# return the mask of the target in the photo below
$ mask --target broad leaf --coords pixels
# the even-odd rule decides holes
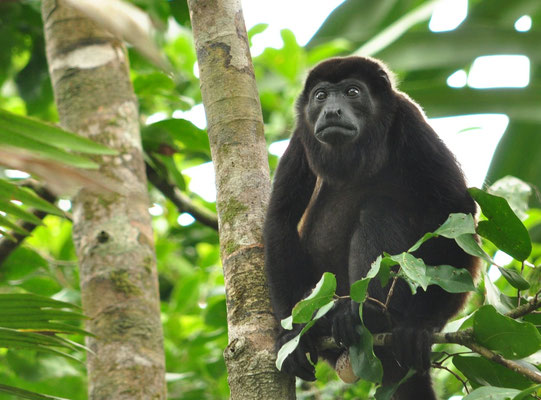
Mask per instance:
[[[461,293],[475,290],[475,288],[472,277],[468,270],[464,268],[458,268],[448,265],[442,265],[438,266],[431,266],[426,268],[426,274],[429,280],[429,284],[434,284],[439,286],[448,292],[453,293]]]
[[[278,352],[276,362],[276,368],[281,371],[283,363],[289,354],[290,354],[295,350],[299,343],[301,338],[315,323],[318,319],[322,317],[333,307],[334,303],[335,302],[331,301],[320,308],[315,315],[312,320],[309,321],[295,337],[283,345]]]
[[[530,284],[516,271],[512,269],[500,267],[498,265],[498,268],[504,278],[514,287],[520,290],[525,290],[530,288]]]
[[[495,387],[487,386],[483,386],[473,391],[461,400],[509,400],[521,392],[516,389]]]
[[[415,252],[424,242],[433,237],[443,236],[447,238],[454,239],[465,234],[475,234],[475,223],[471,214],[454,213],[449,215],[448,219],[435,231],[427,233],[408,250],[408,252]]]
[[[405,252],[398,255],[393,256],[389,257],[394,261],[399,263],[401,267],[401,271],[410,282],[410,283],[414,283],[420,286],[425,290],[426,290],[429,283],[429,279],[426,274],[426,266],[422,259],[414,257],[415,256]]]
[[[532,189],[530,185],[515,177],[511,176],[505,176],[504,178],[500,179],[490,186],[489,191],[491,194],[505,198],[515,214],[522,220],[526,219],[528,215],[527,211],[529,207],[529,199],[532,193]]]
[[[494,307],[489,305],[485,305],[478,310],[474,315],[473,328],[473,334],[476,341],[480,344],[499,353],[504,357],[510,359],[518,359],[526,357],[536,352],[541,349],[541,335],[534,325],[530,323],[517,321],[498,313]]]
[[[358,303],[363,303],[366,298],[368,287],[370,280],[369,278],[365,278],[355,282],[352,286],[351,284],[350,295],[351,299]]]
[[[410,369],[404,377],[397,383],[391,386],[382,386],[377,389],[375,395],[375,400],[391,400],[393,395],[399,387],[401,385],[405,382],[412,376],[416,373],[413,369]]]
[[[292,311],[293,323],[305,323],[311,320],[313,314],[318,309],[332,301],[334,295],[336,290],[336,278],[332,273],[326,272],[312,291],[310,295],[296,304]]]
[[[489,255],[481,248],[479,244],[475,238],[472,234],[466,234],[458,236],[455,240],[456,242],[466,253],[478,257],[490,264],[494,264],[495,263]]]
[[[373,337],[369,330],[362,324],[358,329],[360,336],[360,340],[359,345],[351,346],[349,350],[350,361],[355,375],[361,379],[373,382],[381,382],[383,374],[383,370],[381,362],[375,355],[373,351]]]
[[[466,356],[458,355],[453,357],[453,363],[468,379],[474,388],[487,385],[502,387],[508,387],[516,389],[523,389],[527,388],[532,384],[529,379],[514,371],[484,358],[476,356]]]
[[[480,206],[487,220],[479,222],[477,230],[478,233],[492,242],[500,249],[519,261],[523,261],[531,254],[532,246],[528,232],[520,220],[514,213],[505,199],[497,196],[491,195],[477,188],[470,188],[469,191],[472,196]]]

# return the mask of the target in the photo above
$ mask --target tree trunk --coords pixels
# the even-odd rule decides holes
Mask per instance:
[[[276,332],[276,323],[272,314],[264,270],[264,255],[262,241],[262,227],[270,190],[269,171],[261,110],[241,7],[240,0],[188,0],[200,72],[202,96],[208,123],[208,133],[216,175],[218,217],[222,260],[226,285],[229,343],[225,354],[232,400],[295,399],[294,379],[279,372],[275,367],[274,340]]]
[[[65,6],[59,0],[44,0],[42,5],[49,69],[62,127],[85,136],[118,150],[118,156],[96,157],[101,173],[117,185],[118,191],[113,193],[93,193],[83,188],[73,200],[73,235],[80,266],[80,281],[84,313],[90,317],[86,328],[96,336],[86,341],[92,353],[88,353],[89,399],[166,399],[165,369],[153,235],[148,210],[148,199],[138,120],[138,107],[130,80],[126,49],[120,41],[78,12]]]

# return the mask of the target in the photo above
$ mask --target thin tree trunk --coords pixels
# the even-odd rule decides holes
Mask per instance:
[[[216,176],[218,217],[222,260],[226,285],[229,343],[225,354],[232,400],[295,399],[294,379],[278,372],[274,364],[274,339],[276,332],[276,323],[272,314],[264,270],[264,256],[262,241],[262,227],[270,190],[269,171],[261,110],[241,7],[239,0],[188,0],[199,65],[202,95],[208,123],[208,132]]]
[[[118,185],[118,193],[95,193],[82,189],[73,201],[73,235],[80,266],[80,281],[84,313],[90,317],[86,328],[96,336],[86,341],[93,353],[88,353],[89,400],[112,399],[166,399],[163,345],[153,234],[148,213],[148,198],[138,122],[138,108],[129,76],[127,53],[122,43],[81,14],[65,6],[58,0],[44,0],[42,7],[49,68],[61,124],[64,128],[81,134],[118,150],[119,156],[97,158],[102,174]]]

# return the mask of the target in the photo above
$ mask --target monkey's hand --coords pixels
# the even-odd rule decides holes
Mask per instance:
[[[431,347],[431,333],[425,329],[406,327],[400,327],[393,328],[392,335],[392,339],[393,353],[398,363],[405,368],[413,368],[418,372],[422,374],[428,372],[431,363],[430,359]]]
[[[337,345],[343,347],[349,347],[359,343],[360,337],[357,327],[361,324],[359,313],[359,304],[348,299],[342,299],[337,301],[331,313],[332,325],[332,335]]]
[[[287,356],[282,365],[282,371],[288,374],[294,375],[306,381],[315,381],[315,368],[314,366],[318,360],[317,346],[316,348],[317,341],[308,330],[301,338],[297,347],[292,353]],[[276,342],[276,351],[279,351],[282,346],[299,334],[303,327],[303,325],[296,325],[293,330],[283,330]],[[308,360],[309,356],[312,363]]]

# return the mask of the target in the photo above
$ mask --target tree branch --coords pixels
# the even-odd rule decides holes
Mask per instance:
[[[179,212],[186,212],[190,214],[199,222],[218,231],[218,223],[216,215],[210,211],[193,203],[191,199],[180,191],[180,190],[158,174],[148,163],[145,163],[147,176],[148,180],[166,197],[176,206]]]
[[[524,376],[537,383],[541,383],[541,372],[531,370],[513,360],[509,360],[479,344],[475,342],[472,327],[461,331],[445,333],[432,333],[432,343],[451,343],[463,345],[483,357],[512,370]],[[536,310],[541,307],[540,293],[538,293],[527,303],[522,305],[505,314],[507,316],[514,319],[528,314]],[[378,333],[373,335],[373,342],[374,346],[392,346],[392,333]],[[318,347],[322,350],[335,349],[338,347],[332,337],[325,337],[320,340]]]

